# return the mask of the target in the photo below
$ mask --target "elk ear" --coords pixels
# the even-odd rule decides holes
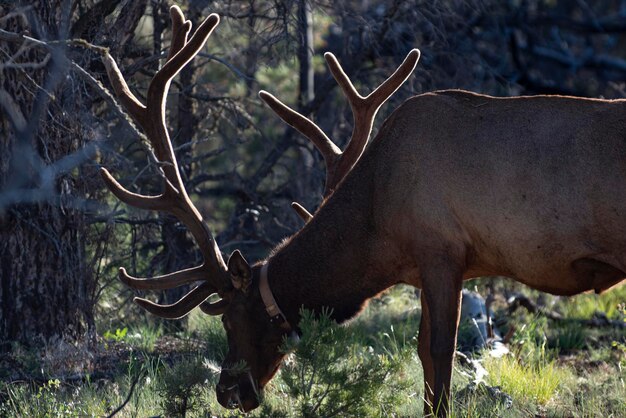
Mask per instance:
[[[235,250],[230,256],[228,262],[228,270],[231,276],[231,280],[234,287],[245,292],[251,283],[252,269],[239,250]]]

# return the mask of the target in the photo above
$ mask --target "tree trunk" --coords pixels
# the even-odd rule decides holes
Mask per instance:
[[[313,36],[312,13],[310,0],[300,0],[298,6],[298,29],[299,45],[298,49],[299,71],[299,91],[298,104],[300,108],[314,99],[314,69],[312,64],[313,56]]]
[[[55,164],[68,155],[79,156],[77,152],[86,144],[88,130],[82,126],[80,114],[89,108],[70,74],[62,50],[50,53],[50,58],[46,58],[47,50],[31,47],[15,58],[15,62],[34,63],[20,68],[8,66],[0,67],[0,93],[3,98],[1,108],[7,116],[0,120],[0,350],[8,348],[11,341],[32,344],[55,337],[79,338],[94,331],[93,313],[95,280],[87,261],[86,217],[83,205],[89,181],[95,177],[94,168],[79,166],[69,170],[55,170]],[[23,14],[1,21],[3,29],[19,33],[29,30],[31,36],[44,40],[63,39],[69,31],[69,1],[38,0],[28,2],[30,6]],[[0,49],[12,55],[20,49],[20,44],[1,41]],[[0,6],[0,16],[7,16],[9,6]]]

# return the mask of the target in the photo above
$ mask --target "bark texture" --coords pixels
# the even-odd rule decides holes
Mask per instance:
[[[5,350],[11,340],[29,344],[56,336],[76,338],[94,330],[93,309],[94,282],[93,267],[87,264],[87,253],[85,195],[87,184],[95,175],[95,169],[83,165],[70,171],[55,170],[66,157],[78,155],[89,138],[78,116],[87,106],[70,76],[68,64],[61,48],[54,52],[20,43],[0,42],[0,49],[14,58],[14,63],[33,63],[32,65],[0,67],[0,92],[3,96],[3,116],[0,120],[0,189],[5,199],[0,215],[0,344]],[[12,17],[0,5],[0,16],[5,16],[1,23],[3,29],[18,33],[26,31],[34,37],[48,41],[66,38],[69,31],[69,1],[38,0],[28,2],[30,7]]]

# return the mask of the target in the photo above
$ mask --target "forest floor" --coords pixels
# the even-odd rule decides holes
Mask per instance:
[[[227,346],[220,319],[194,312],[188,319],[184,330],[173,330],[165,323],[142,320],[103,332],[95,343],[88,346],[57,341],[37,350],[18,347],[0,357],[0,417],[74,417],[95,416],[144,417],[161,416],[236,417],[244,414],[223,409],[215,400],[214,387]],[[503,296],[496,297],[494,321],[507,336],[507,354],[497,356],[487,348],[457,356],[453,380],[453,417],[626,417],[626,327],[618,325],[625,319],[626,284],[601,295],[583,295],[573,298],[555,298],[522,289],[540,309],[540,314],[518,309],[511,313]],[[266,390],[262,406],[248,415],[252,417],[319,417],[342,416],[418,417],[422,415],[422,370],[416,351],[416,338],[420,314],[419,303],[412,289],[400,285],[373,301],[362,315],[345,326],[338,326],[330,321],[309,319],[304,325],[304,335],[298,347]],[[461,324],[459,349],[467,332]],[[500,290],[499,294],[513,294],[511,290]],[[509,282],[497,282],[505,288]]]

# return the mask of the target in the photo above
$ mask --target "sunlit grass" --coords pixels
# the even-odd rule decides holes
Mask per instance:
[[[559,387],[573,379],[569,371],[560,368],[553,362],[548,361],[538,364],[524,364],[515,356],[505,356],[498,359],[490,357],[485,358],[484,366],[490,374],[487,379],[490,385],[499,387],[514,398],[522,402],[531,402],[545,405],[557,396]]]

